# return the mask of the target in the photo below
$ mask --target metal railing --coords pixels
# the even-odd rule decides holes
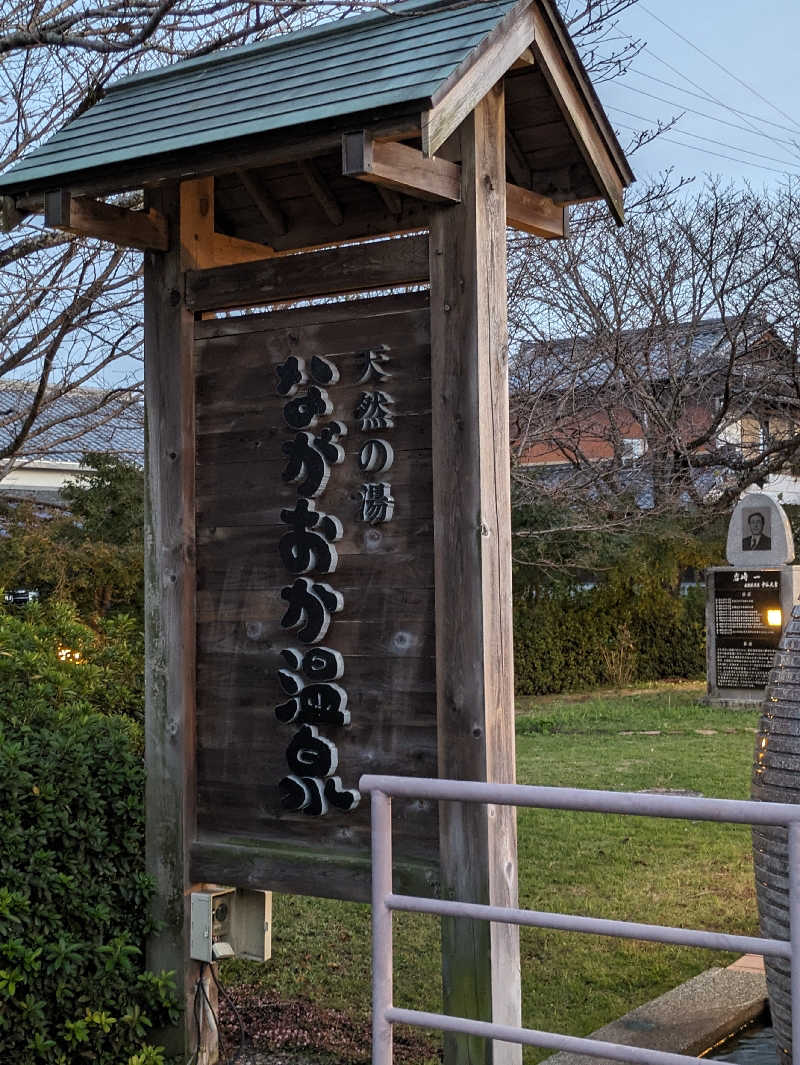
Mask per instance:
[[[371,794],[373,962],[373,1065],[392,1065],[392,1025],[397,1023],[648,1065],[705,1064],[705,1059],[441,1014],[396,1008],[393,1004],[392,911],[397,910],[579,932],[790,958],[793,1050],[793,1065],[800,1065],[800,825],[800,805],[705,798],[372,775],[364,775],[358,785],[361,792]],[[654,925],[393,894],[391,797],[477,803],[745,824],[788,828],[789,853],[789,940],[770,939]]]

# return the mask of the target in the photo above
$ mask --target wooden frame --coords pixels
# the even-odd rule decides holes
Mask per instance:
[[[268,246],[232,237],[216,232],[215,227],[214,192],[214,177],[208,177],[181,182],[180,187],[181,208],[180,215],[180,235],[181,261],[183,269],[206,269],[243,262],[259,261],[274,256],[274,249]]]
[[[504,98],[501,84],[477,106],[461,126],[463,203],[437,211],[430,235],[436,616],[437,671],[439,775],[448,779],[514,781],[513,659],[506,288]],[[520,1025],[519,939],[516,927],[466,921],[442,920],[444,1013]],[[513,808],[497,807],[491,817],[485,807],[444,803],[440,812],[442,897],[514,907],[517,899],[516,820]],[[444,1060],[450,1065],[472,1062],[488,1065],[520,1065],[521,1046],[446,1035]]]
[[[105,240],[120,245],[143,250],[167,251],[169,247],[167,221],[163,214],[152,208],[140,212],[87,197],[73,197],[69,189],[57,189],[46,193],[44,205],[45,225],[78,235]]]
[[[534,37],[533,5],[531,0],[521,0],[496,26],[479,52],[471,54],[465,63],[460,65],[433,96],[432,105],[421,117],[422,152],[427,157],[432,157],[484,96],[487,86],[498,82],[520,57],[525,56]]]
[[[535,57],[572,132],[589,169],[602,190],[613,215],[618,224],[624,223],[623,186],[619,173],[584,101],[579,94],[554,37],[541,12],[537,9],[534,16],[535,33],[532,48]]]
[[[192,887],[189,871],[189,846],[195,834],[195,787],[194,460],[193,317],[181,302],[182,273],[178,246],[174,241],[168,254],[146,254],[144,268],[145,389],[147,417],[146,449],[145,580],[145,694],[147,710],[145,728],[146,800],[146,866],[156,885],[152,915],[161,928],[147,943],[147,967],[154,972],[173,970],[185,1015],[180,1027],[158,1033],[168,1050],[184,1058],[195,1039],[193,1005],[200,965],[189,960],[189,898]],[[177,232],[180,195],[176,184],[146,194],[146,206],[159,212]],[[216,1040],[203,1022],[199,1065],[210,1065]]]
[[[342,168],[344,174],[396,191],[400,191],[435,202],[456,203],[461,202],[461,166],[442,158],[426,158],[422,152],[401,143],[377,142],[364,130],[345,135],[342,139]],[[547,239],[561,239],[568,235],[567,208],[554,204],[552,200],[528,189],[506,183],[506,221],[507,225]]]

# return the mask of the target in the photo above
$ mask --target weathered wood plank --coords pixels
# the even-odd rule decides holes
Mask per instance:
[[[463,204],[439,210],[431,228],[431,301],[437,661],[448,665],[437,671],[440,776],[506,782],[514,779],[513,662],[510,565],[511,556],[507,372],[504,113],[502,85],[483,100],[461,126]],[[443,920],[443,968],[445,1012],[515,1025],[520,1023],[519,952],[517,929]],[[444,896],[502,905],[516,905],[517,885],[515,811],[445,803],[439,816]],[[521,1047],[453,1037],[445,1040],[446,1063],[520,1063]]]
[[[186,302],[189,309],[198,312],[261,305],[290,300],[387,288],[398,285],[424,282],[428,280],[427,236],[416,236],[328,250],[218,269],[188,272],[186,276]]]
[[[357,314],[361,327],[369,338],[374,334],[376,344],[388,330],[396,330],[398,338],[415,344],[429,334],[428,315],[415,313],[429,310],[429,299],[427,290],[387,296],[376,296],[344,302],[322,303],[308,307],[274,309],[269,315],[262,313],[217,317],[195,323],[196,349],[203,357],[202,365],[207,367],[209,355],[213,360],[213,351],[203,342],[224,337],[252,337],[269,344],[271,335],[275,334],[275,342],[315,344],[312,354],[336,354],[352,352],[352,317]]]
[[[343,463],[332,466],[330,480],[317,500],[318,510],[343,522],[335,572],[315,575],[342,596],[342,609],[334,613],[323,643],[341,655],[344,672],[336,683],[348,694],[351,721],[321,725],[319,734],[334,745],[343,788],[353,788],[364,770],[435,775],[437,759],[434,630],[432,487],[430,440],[430,356],[427,296],[414,295],[292,310],[197,324],[196,354],[197,450],[197,552],[198,814],[201,833],[260,840],[270,853],[260,864],[267,882],[325,894],[346,893],[344,871],[353,856],[364,861],[369,850],[369,812],[367,803],[345,813],[332,807],[323,818],[284,809],[279,783],[291,771],[286,752],[300,726],[282,723],[273,712],[289,698],[279,685],[278,670],[287,667],[280,650],[300,645],[296,634],[281,627],[287,605],[279,593],[295,580],[279,557],[278,543],[288,530],[279,513],[297,504],[297,485],[283,483],[283,444],[296,435],[285,419],[286,396],[278,393],[276,368],[294,353],[310,373],[313,354],[327,358],[340,376],[326,387],[334,415],[347,425]],[[360,471],[357,458],[365,439],[378,436],[391,440],[394,462],[386,474],[395,503],[392,520],[375,526],[360,520],[361,486],[369,477]],[[436,811],[409,803],[398,812],[396,850],[401,859],[431,857],[439,852]],[[286,847],[306,864],[318,853],[341,851],[334,885],[317,875],[311,884],[284,880]],[[392,396],[392,423],[379,431],[359,425],[355,409],[365,389],[386,389]],[[223,873],[218,854],[207,873],[235,883],[235,869]]]
[[[567,208],[554,204],[553,201],[532,191],[508,184],[506,191],[507,200],[506,219],[508,226],[548,239],[564,239],[568,234]]]
[[[336,647],[344,656],[406,659],[411,658],[432,658],[435,653],[434,623],[432,619],[424,619],[417,616],[396,619],[396,627],[387,631],[355,621],[336,619]],[[206,650],[215,645],[227,647],[233,644],[241,647],[247,642],[257,643],[262,647],[280,649],[291,644],[291,639],[286,639],[283,633],[279,636],[272,618],[244,603],[237,612],[231,611],[232,617],[218,617],[219,611],[210,611],[208,615],[198,615],[198,638]]]
[[[300,161],[299,166],[313,197],[321,208],[327,219],[333,226],[338,227],[342,225],[344,218],[341,207],[321,172],[312,159]]]
[[[370,901],[371,868],[368,850],[345,861],[340,853],[329,855],[316,849],[313,857],[299,847],[294,851],[279,843],[230,839],[227,843],[209,835],[200,839],[192,848],[192,867],[209,875],[212,880],[230,882],[238,886],[258,887],[291,894],[309,894],[316,886],[323,897],[357,901],[366,903]],[[430,897],[438,896],[438,868],[422,861],[414,862],[395,859],[394,884],[396,891]]]
[[[375,119],[375,115],[349,116],[346,126],[328,123],[319,123],[304,128],[294,135],[284,130],[276,131],[273,135],[242,138],[217,146],[205,145],[178,153],[172,152],[134,168],[127,163],[105,167],[102,173],[67,181],[76,195],[103,195],[166,181],[217,175],[221,173],[267,166],[320,156],[339,149],[342,134],[348,129],[366,125],[380,139],[402,139],[419,134],[419,109],[411,113]]]
[[[598,130],[594,119],[576,88],[565,61],[541,12],[537,8],[534,13],[535,30],[533,52],[574,135],[579,148],[618,224],[624,223],[623,188],[622,181],[605,143]]]
[[[154,209],[135,211],[87,197],[73,197],[68,189],[58,189],[45,195],[45,225],[78,235],[108,241],[117,245],[144,250],[168,251],[169,237],[167,221],[163,215]]]
[[[144,269],[145,390],[147,419],[146,458],[145,594],[146,684],[145,755],[147,771],[146,802],[146,858],[148,871],[155,881],[154,916],[161,929],[147,940],[147,964],[150,971],[173,970],[186,1011],[179,1028],[158,1036],[182,1061],[194,1047],[192,1003],[200,966],[189,961],[189,893],[191,885],[187,854],[195,832],[194,601],[194,501],[192,339],[192,318],[182,307],[178,240],[178,188],[173,185],[148,194],[147,205],[167,217],[174,236],[170,254],[146,253]]]
[[[231,237],[215,231],[214,177],[181,182],[181,218],[180,231],[181,261],[184,269],[205,269],[262,260],[274,256],[274,249],[270,246]]]
[[[217,204],[223,203],[227,220],[225,230],[235,236],[268,243],[278,253],[312,249],[368,237],[398,235],[428,228],[429,205],[425,201],[392,193],[390,204],[379,197],[380,186],[376,186],[375,195],[364,192],[363,184],[341,177],[341,161],[339,152],[336,157],[337,179],[332,177],[328,157],[320,161],[320,168],[343,214],[342,222],[335,225],[324,216],[315,200],[305,192],[305,183],[296,166],[293,174],[274,180],[270,171],[264,185],[280,208],[286,222],[286,231],[282,236],[269,227],[242,186],[229,180],[217,180]]]
[[[460,201],[460,169],[458,165],[439,158],[427,158],[419,151],[401,143],[375,142],[363,130],[357,133],[347,134],[343,139],[343,154],[342,169],[344,174],[368,182],[376,183],[391,189],[433,201],[456,202]]]
[[[533,41],[535,32],[532,5],[521,0],[495,27],[482,43],[479,49],[474,50],[435,93],[431,109],[423,113],[421,122],[422,150],[426,156],[432,156],[476,106],[484,95],[487,88],[500,80]]]

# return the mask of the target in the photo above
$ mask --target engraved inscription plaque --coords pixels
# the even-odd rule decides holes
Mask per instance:
[[[776,569],[764,570],[742,570],[714,573],[714,612],[717,688],[760,689],[765,688],[781,633],[781,572]]]

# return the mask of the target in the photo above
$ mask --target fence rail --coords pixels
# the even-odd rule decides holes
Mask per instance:
[[[441,1014],[395,1008],[393,1004],[392,912],[397,910],[580,932],[789,958],[791,963],[792,1065],[800,1065],[800,805],[720,799],[372,775],[361,776],[359,791],[371,794],[373,962],[373,1065],[392,1065],[392,1025],[398,1023],[648,1065],[682,1065],[705,1062],[700,1058]],[[391,798],[395,797],[476,803],[782,827],[788,828],[790,940],[770,939],[664,926],[394,894],[392,880]]]

